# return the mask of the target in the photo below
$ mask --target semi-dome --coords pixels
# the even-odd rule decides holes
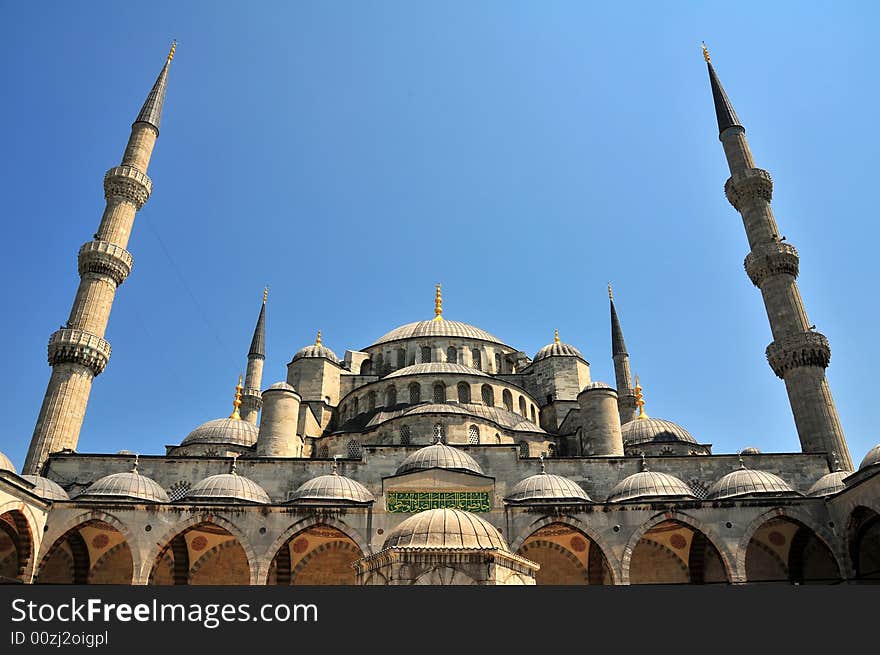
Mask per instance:
[[[533,361],[536,362],[554,356],[564,356],[577,357],[584,360],[582,353],[575,347],[569,344],[564,343],[559,340],[558,329],[555,334],[554,342],[543,347],[536,353]]]
[[[420,512],[408,518],[390,532],[384,543],[382,548],[429,549],[483,550],[494,549],[508,552],[508,547],[498,529],[477,515],[457,509],[440,508]]]
[[[621,431],[624,445],[628,446],[651,442],[676,442],[697,443],[696,439],[692,436],[681,426],[670,421],[656,418],[638,418],[621,425]]]
[[[55,482],[45,477],[34,475],[22,475],[21,477],[34,485],[34,489],[31,490],[32,493],[42,498],[50,500],[68,500],[69,496],[63,488]]]
[[[616,484],[606,502],[620,502],[632,500],[641,500],[665,498],[695,498],[694,493],[683,481],[673,475],[654,471],[644,470],[626,477]]]
[[[485,377],[492,377],[487,374],[474,368],[459,364],[439,362],[433,362],[429,363],[423,363],[407,366],[397,370],[384,377],[388,379],[412,375],[438,374],[447,373],[462,375],[473,375]]]
[[[17,473],[17,470],[12,462],[4,453],[0,452],[0,471],[4,470],[9,471],[13,473]]]
[[[227,417],[211,420],[199,426],[187,435],[181,443],[181,446],[196,444],[230,444],[250,447],[256,443],[259,430],[257,426],[247,421],[236,418]]]
[[[880,463],[880,443],[878,445],[869,450],[866,454],[859,466],[859,471],[873,465]]]
[[[808,496],[818,497],[831,495],[839,491],[843,490],[846,486],[843,481],[847,476],[853,475],[851,471],[838,470],[833,472],[828,473],[819,478],[810,488],[807,492]]]
[[[233,466],[232,472],[223,474],[216,474],[204,479],[192,486],[183,499],[184,501],[205,502],[237,502],[267,504],[272,501],[264,489],[255,482],[236,473]]]
[[[473,457],[461,450],[442,443],[436,443],[417,450],[405,458],[396,471],[398,475],[410,472],[438,468],[473,473],[483,475],[483,470]]]
[[[334,502],[364,504],[372,503],[375,499],[371,492],[363,485],[352,479],[338,474],[334,466],[333,473],[316,477],[304,483],[292,494],[291,501],[295,503]]]
[[[536,502],[544,501],[549,502],[591,502],[590,498],[580,485],[569,479],[562,476],[550,474],[543,472],[523,479],[514,486],[509,496],[504,499],[512,503],[518,503],[531,501]]]
[[[116,500],[134,500],[143,502],[160,503],[169,502],[169,498],[165,490],[156,482],[150,478],[137,473],[137,465],[135,464],[131,471],[107,475],[99,479],[74,498],[78,500],[86,499],[101,500],[111,499]]]
[[[372,344],[374,346],[394,341],[428,337],[444,337],[461,338],[479,340],[504,345],[498,338],[481,329],[469,324],[450,320],[442,319],[440,320],[427,320],[406,324],[398,327],[383,335]]]
[[[797,494],[783,479],[776,475],[765,471],[748,469],[741,464],[741,468],[725,475],[708,489],[707,500],[725,499],[743,496]]]

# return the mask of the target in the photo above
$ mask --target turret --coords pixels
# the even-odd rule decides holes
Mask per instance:
[[[618,396],[614,389],[602,382],[592,382],[583,389],[577,398],[579,409],[581,429],[581,451],[582,455],[623,456],[624,452],[618,406]]]
[[[256,447],[257,457],[302,457],[303,442],[297,433],[301,401],[301,397],[292,386],[284,382],[279,382],[271,386],[263,392],[263,407]]]

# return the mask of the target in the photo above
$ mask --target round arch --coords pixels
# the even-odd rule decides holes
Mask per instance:
[[[340,521],[311,517],[288,528],[275,540],[263,559],[259,579],[268,584],[329,584],[333,585],[356,584],[356,575],[350,563],[363,557],[366,551],[347,526]]]
[[[34,583],[39,584],[134,584],[139,554],[132,535],[126,525],[114,516],[100,511],[92,511],[72,518],[53,531],[54,536],[44,539],[38,566],[34,573]]]
[[[857,505],[850,510],[847,528],[847,541],[854,579],[875,581],[880,579],[880,513],[865,505]]]
[[[0,543],[4,544],[0,548],[0,577],[27,583],[32,580],[36,552],[33,526],[28,517],[22,510],[23,504],[17,503],[17,507],[12,507],[0,511]]]

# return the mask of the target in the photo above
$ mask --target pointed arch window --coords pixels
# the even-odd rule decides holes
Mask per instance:
[[[445,384],[441,382],[436,382],[433,387],[433,403],[446,403],[446,388]]]
[[[468,443],[474,445],[480,443],[480,432],[478,426],[474,425],[470,425],[468,431]]]
[[[396,387],[390,386],[386,389],[385,400],[385,407],[394,407],[397,403],[397,394]]]
[[[526,402],[524,397],[520,395],[519,400],[519,412],[524,418],[528,415]]]
[[[458,399],[459,403],[471,403],[471,396],[470,385],[465,382],[460,382],[457,386],[457,391]]]
[[[494,391],[492,387],[488,384],[484,384],[481,388],[481,393],[482,401],[484,405],[490,407],[494,407]]]

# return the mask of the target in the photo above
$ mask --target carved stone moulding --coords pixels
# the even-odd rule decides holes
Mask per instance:
[[[777,377],[783,378],[786,372],[795,368],[808,366],[826,368],[830,362],[831,354],[829,342],[825,336],[818,332],[809,331],[787,336],[773,342],[766,349],[767,360]]]
[[[51,335],[48,346],[48,363],[52,366],[61,363],[77,363],[90,369],[95,376],[99,375],[105,368],[111,354],[111,346],[107,341],[97,336],[78,329],[68,328],[62,328]]]

